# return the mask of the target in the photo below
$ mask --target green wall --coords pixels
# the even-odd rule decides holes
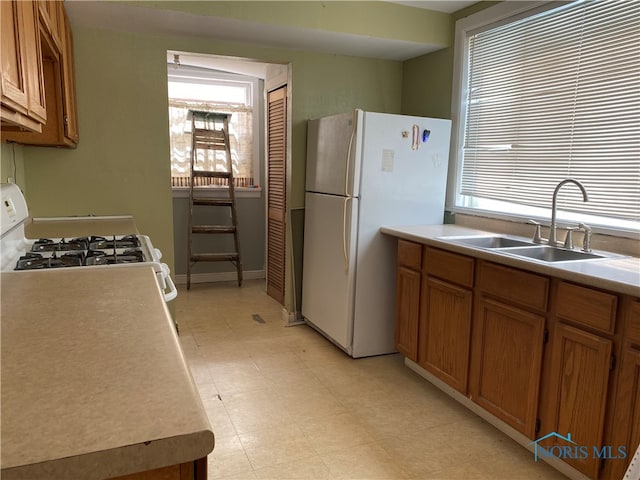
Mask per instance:
[[[80,142],[75,150],[24,146],[24,164],[27,198],[33,216],[133,214],[141,232],[149,235],[164,254],[164,259],[173,270],[174,258],[169,156],[166,73],[166,49],[253,58],[269,62],[292,63],[292,111],[291,208],[303,207],[307,119],[357,108],[399,113],[401,104],[402,62],[387,61],[233,44],[197,38],[143,35],[74,27],[75,58]],[[300,238],[300,232],[293,232],[293,238]],[[291,306],[290,292],[285,303]]]
[[[402,114],[418,115],[450,119],[453,76],[453,66],[455,27],[455,22],[460,19],[501,2],[493,1],[482,1],[454,13],[449,18],[450,26],[449,30],[450,36],[448,47],[426,55],[405,61],[403,65],[402,104]]]

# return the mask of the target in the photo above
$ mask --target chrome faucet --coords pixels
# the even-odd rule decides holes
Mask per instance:
[[[556,225],[557,202],[557,195],[559,191],[562,186],[568,183],[573,183],[579,187],[582,192],[584,202],[588,201],[588,195],[583,185],[579,181],[569,178],[560,182],[556,187],[553,194],[552,201],[552,206],[551,221],[549,235],[548,244],[552,246],[557,246],[558,244],[556,233],[557,223]]]

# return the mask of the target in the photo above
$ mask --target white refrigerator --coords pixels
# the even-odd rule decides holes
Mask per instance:
[[[382,225],[441,224],[443,220],[451,122],[447,120],[377,113],[357,110],[353,112],[308,121],[302,293],[302,314],[306,321],[354,358],[395,352],[394,342],[396,241],[378,231]]]

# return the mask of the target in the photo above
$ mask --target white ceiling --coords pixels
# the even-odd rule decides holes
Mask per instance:
[[[196,36],[247,44],[259,44],[265,46],[402,61],[432,52],[436,47],[421,43],[373,37],[305,28],[270,25],[227,18],[197,15],[174,11],[134,6],[108,1],[67,0],[65,4],[72,26],[76,26],[161,35]],[[476,1],[400,1],[395,3],[447,12],[455,11]]]
[[[469,1],[448,0],[434,1],[408,1],[386,0],[391,2],[408,6],[438,11],[446,13],[452,13],[462,9],[475,3],[479,0]]]

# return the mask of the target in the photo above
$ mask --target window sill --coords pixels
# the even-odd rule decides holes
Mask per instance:
[[[208,198],[220,198],[228,196],[228,187],[195,187],[194,190],[198,196]],[[262,188],[258,187],[255,188],[235,187],[235,194],[236,198],[261,198],[262,194]],[[172,198],[189,198],[189,187],[172,187]]]

